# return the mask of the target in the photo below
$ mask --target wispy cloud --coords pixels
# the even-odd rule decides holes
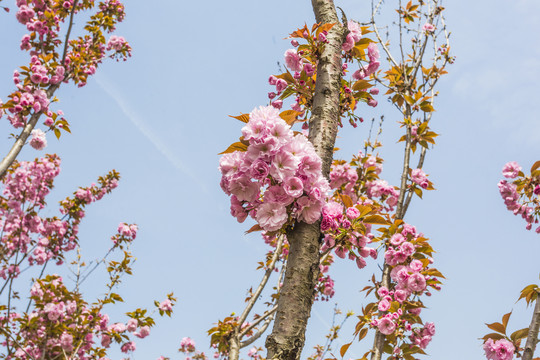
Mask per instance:
[[[99,86],[115,101],[123,113],[129,120],[144,136],[167,160],[167,161],[177,169],[194,180],[205,192],[207,191],[203,183],[193,172],[189,167],[187,167],[177,155],[167,147],[157,134],[149,127],[133,108],[133,106],[127,101],[116,87],[103,75],[96,75],[94,78]]]

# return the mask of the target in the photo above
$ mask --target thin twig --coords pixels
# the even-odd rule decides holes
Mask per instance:
[[[274,270],[275,265],[281,254],[282,247],[283,241],[283,235],[278,236],[276,248],[268,268],[264,274],[262,279],[258,287],[255,292],[252,296],[244,310],[238,320],[240,327],[245,321],[267,283],[271,275]]]

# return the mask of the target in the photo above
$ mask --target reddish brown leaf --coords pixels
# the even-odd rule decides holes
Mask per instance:
[[[249,119],[249,114],[240,114],[242,115],[235,116],[229,115],[229,117],[231,117],[241,121],[245,123],[248,123]]]
[[[230,153],[237,151],[239,151],[243,152],[247,151],[247,145],[241,142],[236,142],[232,144],[226,149],[226,150],[218,154],[218,155]]]

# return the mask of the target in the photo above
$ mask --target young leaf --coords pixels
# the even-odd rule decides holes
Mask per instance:
[[[226,150],[218,154],[218,155],[230,153],[237,151],[239,151],[243,152],[247,151],[247,145],[241,142],[236,142],[232,144],[226,149]]]
[[[249,114],[240,114],[242,115],[235,116],[229,115],[229,117],[234,118],[245,123],[248,123],[249,121]]]
[[[505,329],[505,333],[506,331],[507,325],[512,312],[508,312],[510,313],[505,314],[502,319],[502,323]]]
[[[363,220],[364,223],[382,225],[390,225],[390,223],[381,216],[379,215],[373,215],[369,216],[364,219]]]
[[[537,161],[532,165],[531,170],[530,172],[532,173],[534,171],[539,168],[540,168],[540,160],[538,161]]]
[[[353,342],[346,344],[341,347],[340,352],[341,357],[344,357],[344,355],[352,343]]]
[[[347,195],[342,194],[340,196],[342,200],[344,205],[348,208],[353,206],[354,205],[351,198]]]
[[[259,224],[255,224],[255,225],[250,228],[250,229],[245,232],[245,234],[251,233],[252,232],[259,231],[263,230],[260,226]]]
[[[292,126],[295,122],[297,118],[297,116],[301,114],[301,112],[299,112],[292,110],[287,110],[282,112],[278,115],[284,120],[285,120],[288,125]]]
[[[486,335],[482,338],[484,341],[484,342],[488,340],[488,339],[499,340],[505,338],[505,336],[501,334],[495,333],[491,333]]]
[[[525,338],[528,336],[529,328],[524,328],[513,332],[510,336],[510,338],[514,341]]]
[[[486,324],[488,327],[489,328],[499,333],[504,334],[505,334],[505,327],[500,323],[496,322],[491,324]]]

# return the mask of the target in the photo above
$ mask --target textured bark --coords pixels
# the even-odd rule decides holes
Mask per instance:
[[[527,339],[525,346],[523,355],[522,360],[531,360],[534,354],[536,346],[539,340],[538,337],[540,326],[540,292],[539,292],[530,326]]]
[[[314,224],[296,223],[293,229],[287,233],[290,247],[283,286],[280,293],[276,318],[272,333],[266,339],[267,359],[292,360],[299,360],[305,341],[305,332],[315,293],[315,288],[319,274],[319,266],[320,256],[319,252],[320,222]],[[309,139],[312,143],[323,164],[322,169],[324,175],[328,177],[333,156],[333,150],[337,133],[339,114],[339,95],[341,72],[341,48],[343,40],[344,29],[339,22],[333,0],[311,0],[317,23],[331,23],[335,24],[329,32],[327,37],[328,41],[319,59],[312,113],[309,124]]]

